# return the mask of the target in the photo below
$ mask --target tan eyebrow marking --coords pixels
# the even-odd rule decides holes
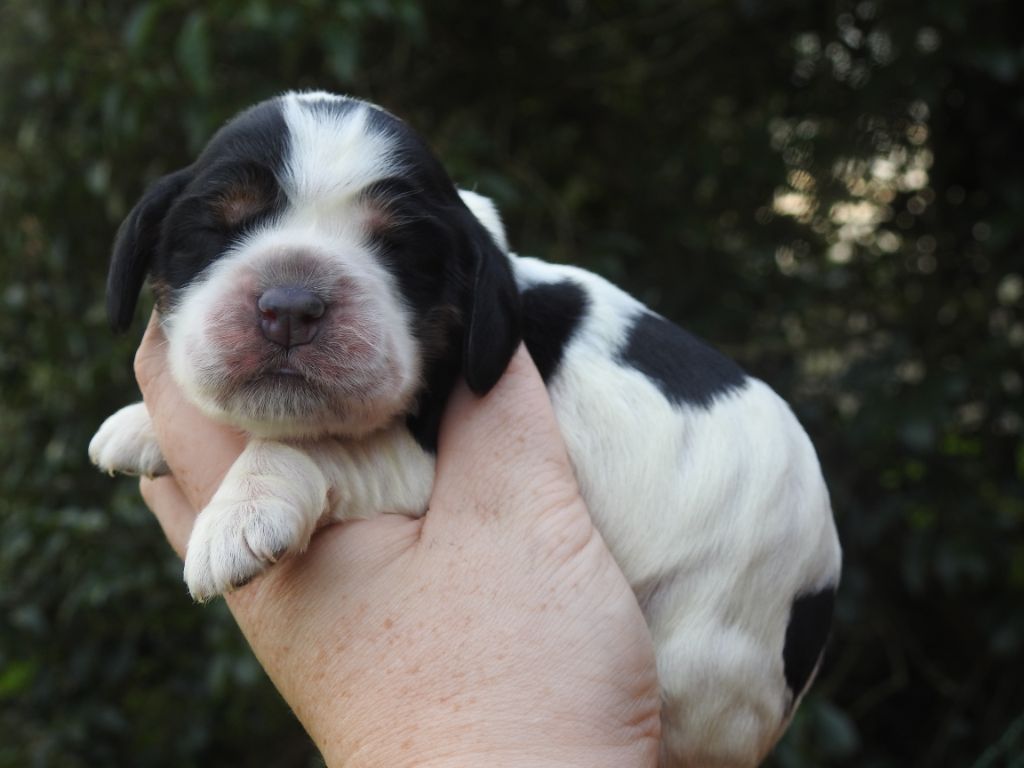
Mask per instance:
[[[362,206],[363,228],[372,236],[381,235],[394,228],[399,223],[398,219],[388,207],[376,201],[369,201]]]
[[[234,226],[262,212],[269,206],[270,202],[265,191],[250,183],[236,183],[214,201],[214,209],[223,223],[229,226]]]

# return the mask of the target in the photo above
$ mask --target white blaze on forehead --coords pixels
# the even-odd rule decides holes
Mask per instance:
[[[400,169],[394,137],[387,132],[372,126],[372,106],[356,100],[316,92],[305,94],[288,94],[282,98],[282,108],[290,139],[283,181],[293,205],[301,207],[335,205],[359,191],[368,184],[394,174]],[[339,109],[330,109],[330,102],[337,102]]]

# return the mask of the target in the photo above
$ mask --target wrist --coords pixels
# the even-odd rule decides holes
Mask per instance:
[[[501,768],[654,768],[655,762],[631,751],[626,753],[615,751],[567,750],[560,750],[560,757],[547,757],[540,754],[524,754],[517,752],[497,752],[489,751],[449,757],[426,762],[414,759],[398,764],[386,763],[411,768],[479,768],[483,766],[501,766]],[[382,765],[374,761],[368,761],[366,765]],[[329,763],[330,768],[335,766]]]
[[[660,723],[656,715],[625,724],[599,718],[593,721],[580,722],[551,715],[543,706],[538,706],[526,721],[517,713],[486,710],[475,705],[470,698],[462,708],[445,715],[431,714],[428,707],[394,708],[384,717],[339,717],[313,737],[328,768],[373,768],[386,765],[390,768],[466,768],[484,766],[508,768],[653,768],[657,762]]]
[[[328,768],[374,768],[385,765],[391,768],[479,768],[483,766],[500,766],[504,768],[655,768],[657,751],[644,744],[616,747],[583,746],[560,743],[551,739],[530,748],[495,747],[460,745],[440,742],[433,749],[412,750],[403,730],[399,730],[390,745],[367,745],[356,751],[330,755],[322,750],[322,755]]]

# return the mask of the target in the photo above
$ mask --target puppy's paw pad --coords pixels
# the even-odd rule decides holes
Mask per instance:
[[[169,474],[169,470],[157,442],[148,413],[142,403],[137,403],[121,409],[107,419],[90,442],[89,455],[92,462],[102,470],[112,475],[116,473],[154,477]]]
[[[278,499],[224,503],[215,499],[198,517],[187,548],[184,573],[186,583],[193,598],[200,603],[249,583],[277,561],[290,554],[302,551],[308,544],[312,531],[302,515]]]

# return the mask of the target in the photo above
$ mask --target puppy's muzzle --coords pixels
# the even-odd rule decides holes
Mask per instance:
[[[257,304],[260,314],[260,328],[265,338],[274,344],[287,349],[308,344],[313,341],[320,329],[320,322],[326,309],[325,303],[314,293],[308,289],[297,287],[273,287],[266,290],[259,298]]]

